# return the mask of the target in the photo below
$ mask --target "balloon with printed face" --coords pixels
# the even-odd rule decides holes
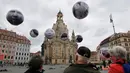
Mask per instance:
[[[76,41],[79,43],[82,42],[83,38],[81,35],[77,35],[76,37]]]
[[[55,31],[52,29],[50,28],[46,30],[44,34],[45,34],[45,37],[49,38],[47,39],[52,39],[55,35]]]
[[[20,11],[16,10],[11,10],[7,13],[6,17],[7,21],[11,24],[16,26],[20,24],[24,21],[24,17],[22,13]]]
[[[104,48],[106,47],[100,49],[100,58],[103,60],[110,58],[110,55],[108,51],[108,48]]]
[[[37,30],[36,29],[32,29],[30,32],[30,36],[34,38],[38,36],[39,34]]]
[[[68,37],[67,33],[63,33],[61,36],[62,41],[63,40],[67,40],[68,38]]]
[[[80,1],[76,3],[75,3],[72,9],[72,10],[74,17],[76,17],[78,19],[83,19],[84,18],[88,15],[89,11],[89,6],[84,2]]]

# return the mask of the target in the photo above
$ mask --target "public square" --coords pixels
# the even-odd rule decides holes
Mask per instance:
[[[66,65],[44,65],[45,72],[43,73],[63,73],[64,69],[68,66]],[[1,73],[23,73],[28,69],[25,67],[20,67],[16,66],[14,67],[6,67],[7,70],[8,68],[8,72],[0,72]],[[107,73],[107,71],[101,71],[101,73]]]

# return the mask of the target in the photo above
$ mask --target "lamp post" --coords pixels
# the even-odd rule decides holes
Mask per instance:
[[[112,14],[110,14],[110,23],[112,23],[114,35],[114,41],[116,39],[116,35],[114,22],[112,16]],[[117,45],[117,43],[114,44]]]
[[[112,16],[112,14],[110,14],[110,23],[112,23],[114,33],[115,35],[115,28]]]

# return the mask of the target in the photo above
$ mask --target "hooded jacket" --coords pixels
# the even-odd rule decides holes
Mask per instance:
[[[120,59],[115,62],[111,64],[110,64],[108,73],[124,73],[123,64],[125,64],[125,60],[124,59]]]
[[[43,73],[45,70],[42,69],[41,71],[37,70],[29,69],[24,73]]]
[[[101,72],[97,70],[94,66],[87,64],[72,64],[64,70],[64,73],[99,73]]]

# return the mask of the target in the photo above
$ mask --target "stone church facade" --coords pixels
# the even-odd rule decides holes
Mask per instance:
[[[52,29],[54,29],[55,33],[55,37],[54,35],[53,39],[47,39],[45,36],[44,41],[42,45],[42,48],[44,48],[44,60],[45,64],[67,64],[75,62],[75,53],[78,46],[75,39],[76,39],[74,31],[72,32],[71,39],[69,39],[69,35],[67,25],[66,26],[63,20],[63,15],[61,11],[59,11],[57,15],[57,20],[55,24],[54,22]],[[66,40],[62,40],[61,37],[61,36],[63,33],[67,33],[68,36]]]

